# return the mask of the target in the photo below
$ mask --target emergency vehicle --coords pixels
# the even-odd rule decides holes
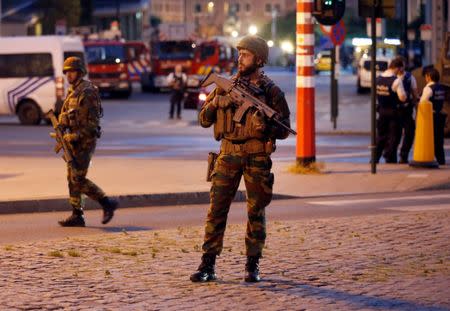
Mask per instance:
[[[238,55],[237,50],[228,43],[217,40],[212,40],[210,41],[204,41],[197,44],[194,61],[191,70],[191,74],[196,75],[207,75],[212,70],[230,73],[234,72]]]
[[[105,92],[122,97],[127,98],[132,94],[132,86],[128,68],[127,46],[125,42],[119,41],[100,40],[98,41],[84,41],[85,46],[90,80],[99,88],[100,92],[104,93]]]
[[[129,41],[125,43],[128,63],[127,67],[129,76],[131,81],[141,81],[141,76],[148,76],[151,71],[149,50],[147,46],[143,42],[139,41]]]
[[[29,36],[25,37],[0,37],[0,115],[17,115],[21,124],[32,125],[39,124],[49,110],[60,111],[67,87],[62,70],[64,59],[70,56],[75,56],[85,59],[83,44],[80,38],[67,36]]]
[[[184,71],[188,76],[191,72],[191,67],[193,62],[196,45],[194,41],[190,40],[170,40],[168,41],[156,41],[151,44],[150,49],[151,69],[151,73],[141,76],[141,83],[143,91],[158,91],[162,88],[167,88],[168,86],[166,79],[169,73],[174,71],[174,67],[179,64],[183,67]]]

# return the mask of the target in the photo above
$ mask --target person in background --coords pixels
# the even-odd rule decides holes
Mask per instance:
[[[403,62],[401,58],[397,57],[390,62],[389,68],[378,77],[376,81],[376,91],[378,103],[377,108],[378,115],[377,122],[376,155],[375,163],[378,163],[383,154],[387,163],[397,163],[398,132],[399,122],[398,109],[399,105],[403,105],[407,98],[406,93],[404,89],[402,80],[397,76],[403,67]]]
[[[410,152],[414,139],[415,131],[415,122],[413,116],[414,109],[419,98],[416,79],[412,76],[410,72],[406,71],[406,59],[403,58],[404,65],[400,71],[398,77],[401,78],[407,98],[405,103],[400,103],[398,107],[399,127],[397,145],[401,142],[399,163],[405,164],[408,163],[409,152]]]
[[[169,118],[173,119],[174,115],[175,105],[177,110],[177,118],[181,120],[181,104],[184,97],[187,81],[187,75],[183,71],[182,65],[177,64],[175,68],[174,72],[170,73],[167,78],[168,85],[172,88],[172,93],[170,101],[170,105]]]
[[[434,142],[435,157],[439,165],[445,165],[446,161],[445,159],[444,144],[444,129],[447,115],[442,111],[443,106],[445,99],[445,88],[439,83],[440,79],[440,75],[438,71],[434,68],[427,68],[424,72],[425,80],[427,84],[425,86],[420,99],[420,102],[429,101],[432,103],[433,111],[433,120]]]

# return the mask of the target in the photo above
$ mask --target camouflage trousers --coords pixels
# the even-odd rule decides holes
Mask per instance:
[[[84,206],[84,201],[82,197],[82,193],[96,201],[106,196],[101,188],[88,179],[86,177],[92,156],[93,156],[95,149],[95,141],[80,147],[71,148],[74,156],[74,161],[67,166],[67,176],[70,196],[69,201],[72,207],[76,209],[82,209]]]
[[[242,176],[244,176],[244,180],[247,193],[247,210],[248,216],[245,243],[247,256],[261,256],[266,237],[266,231],[265,208],[270,202],[272,198],[272,190],[274,179],[274,175],[270,172],[272,164],[269,154],[255,154],[251,155],[239,154],[225,154],[221,153],[216,161],[212,177],[212,186],[210,192],[210,206],[207,215],[206,221],[204,242],[202,248],[204,253],[219,255],[223,248],[223,241],[229,209],[237,190]]]

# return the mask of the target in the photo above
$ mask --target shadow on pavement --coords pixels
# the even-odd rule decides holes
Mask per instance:
[[[150,227],[131,226],[127,226],[123,227],[122,226],[118,227],[107,227],[93,226],[89,226],[89,228],[101,230],[107,232],[113,233],[122,232],[133,232],[146,231],[150,231],[154,229]]]
[[[255,284],[243,283],[248,286],[255,286],[263,290],[267,290],[273,292],[279,292],[285,295],[289,295],[298,296],[299,298],[306,297],[322,299],[328,299],[332,301],[341,301],[358,307],[359,308],[371,308],[383,310],[398,310],[402,311],[411,310],[420,310],[441,311],[448,310],[447,308],[420,304],[402,299],[377,297],[363,294],[355,294],[341,291],[331,288],[322,287],[330,285],[322,282],[315,285],[311,285],[293,280],[280,279],[265,277],[261,283]]]

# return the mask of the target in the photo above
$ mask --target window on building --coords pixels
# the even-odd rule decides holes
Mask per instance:
[[[265,11],[268,13],[271,13],[272,9],[272,5],[270,3],[266,3],[265,7]]]
[[[230,4],[230,12],[233,13],[238,13],[240,10],[240,4],[238,3],[234,3]]]
[[[194,8],[194,12],[196,13],[200,13],[202,12],[202,8],[201,4],[197,3],[198,4],[195,4]]]
[[[51,54],[43,53],[35,53],[33,54],[6,54],[0,55],[0,78],[27,77],[39,77],[52,76],[54,75],[54,71]]]
[[[245,8],[246,12],[250,12],[251,11],[251,7],[250,3],[246,3],[246,4]]]
[[[277,13],[280,13],[281,11],[281,9],[280,4],[276,4],[275,3],[274,8]]]

